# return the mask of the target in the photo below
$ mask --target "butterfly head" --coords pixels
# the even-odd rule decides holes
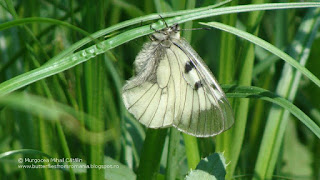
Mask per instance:
[[[154,41],[163,41],[173,39],[179,39],[180,37],[180,26],[177,24],[173,24],[175,25],[169,26],[159,31],[157,31],[151,35],[151,39]]]

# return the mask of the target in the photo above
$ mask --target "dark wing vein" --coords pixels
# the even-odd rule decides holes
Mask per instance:
[[[162,93],[163,89],[159,88],[160,89],[161,89],[160,95],[160,99],[156,109],[155,112],[154,112],[152,117],[148,125],[148,127],[149,127],[153,120],[156,113],[157,113],[162,97]],[[152,100],[153,100],[153,99],[152,98]],[[147,108],[146,107],[146,109],[147,109]]]
[[[160,88],[158,88],[157,91],[156,91],[148,104],[148,105],[144,110],[144,111],[141,116],[140,116],[138,120],[140,121],[141,117],[142,117],[148,108],[153,99],[157,93]]]
[[[137,102],[132,103],[132,104],[129,108],[128,106],[128,110],[136,104],[148,91],[155,85],[157,84],[152,84],[154,85],[150,86],[151,87],[147,89],[146,92],[142,93],[144,94],[140,96],[136,101]],[[135,87],[137,87],[136,85]],[[127,91],[127,90],[126,89],[126,91]]]
[[[199,111],[197,124],[196,133],[200,132],[199,131],[199,124],[201,120],[200,115],[200,107],[201,109],[200,102],[200,97],[199,92],[194,90],[195,93],[197,93],[199,101],[198,100],[199,104],[198,102],[199,106]]]
[[[187,91],[188,93],[187,89],[188,91],[188,87],[186,84],[186,86],[185,93],[186,91],[185,96],[185,100],[183,105],[183,109],[182,109],[180,118],[178,123],[177,126],[180,124],[185,108],[185,104],[187,99]],[[189,127],[190,125],[190,120],[189,122]]]
[[[174,92],[173,90],[174,94],[174,100],[176,96],[176,91],[175,87],[176,89],[175,84],[176,86],[175,80],[176,79],[172,78],[173,82],[173,86],[174,90],[173,88]],[[174,68],[172,67],[171,66],[168,54],[167,55],[167,50],[171,48],[167,48],[166,52],[165,50],[166,54],[164,55],[166,55],[168,59],[171,72],[173,72],[171,68]],[[174,101],[174,107],[173,116],[175,116],[175,114],[176,108],[175,110],[176,105],[176,101]],[[171,75],[170,79],[172,77]]]
[[[167,112],[168,105],[169,101],[169,89],[167,85],[167,94],[168,92],[167,97],[166,107],[165,110],[166,108],[164,115],[162,119],[162,128],[164,126],[164,122]],[[170,78],[171,78],[170,76],[169,80],[170,82]],[[171,74],[170,75],[171,77]]]

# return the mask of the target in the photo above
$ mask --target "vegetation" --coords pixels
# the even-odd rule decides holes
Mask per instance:
[[[23,1],[5,0],[0,3],[0,179],[137,179],[255,179],[320,179],[320,73],[319,69],[320,45],[320,2],[289,2],[285,0],[272,2],[265,0],[250,1],[170,0],[151,0],[69,1],[61,0]],[[235,116],[235,124],[230,130],[212,138],[197,138],[181,133],[174,128],[162,129],[147,129],[131,116],[124,107],[121,96],[121,89],[124,82],[134,74],[132,64],[143,43],[149,40],[148,36],[155,31],[149,28],[160,29],[166,27],[159,15],[165,19],[168,26],[178,22],[185,29],[209,27],[211,30],[182,31],[182,36],[186,38],[207,64],[221,84],[232,105]]]

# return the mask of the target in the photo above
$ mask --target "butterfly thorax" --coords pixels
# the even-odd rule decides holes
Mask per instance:
[[[162,46],[166,47],[170,47],[171,43],[172,44],[171,40],[174,39],[180,39],[180,26],[178,24],[174,24],[176,25],[171,26],[159,31],[157,31],[150,36],[152,41],[155,41],[161,44]]]

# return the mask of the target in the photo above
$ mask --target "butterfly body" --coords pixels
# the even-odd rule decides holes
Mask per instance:
[[[123,88],[123,98],[125,106],[134,117],[147,127],[154,128],[161,128],[173,126],[186,133],[199,137],[206,137],[216,135],[230,128],[234,121],[233,112],[222,90],[217,82],[211,72],[197,53],[192,48],[187,41],[180,37],[179,26],[173,25],[151,35],[151,42],[146,43],[136,58],[135,65],[137,75],[129,80]]]

